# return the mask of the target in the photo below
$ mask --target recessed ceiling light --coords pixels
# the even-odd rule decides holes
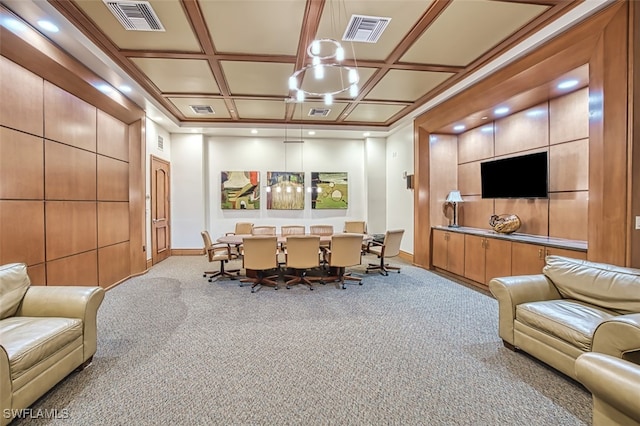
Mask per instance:
[[[505,114],[509,112],[509,108],[507,107],[500,107],[496,109],[495,108],[494,113],[500,115]]]
[[[308,135],[314,135],[317,133],[314,131],[310,131],[309,130]]]
[[[493,132],[493,126],[489,125],[487,126],[485,126],[480,129],[481,131],[486,133]]]
[[[126,85],[120,85],[119,88],[120,91],[123,92],[128,93],[132,91],[132,88],[130,86]]]
[[[364,132],[363,135],[363,137],[368,137],[370,136],[370,132]]]
[[[112,93],[114,89],[110,86],[108,84],[102,83],[96,86],[97,89],[106,94],[108,94]]]
[[[557,87],[559,89],[568,89],[577,86],[579,82],[578,80],[572,79],[574,80],[570,80],[564,81],[558,84]]]
[[[258,130],[256,129],[252,129],[251,132],[251,134],[257,134],[258,132]]]
[[[457,125],[453,127],[453,130],[456,131],[461,131],[465,129],[465,126],[463,125]]]
[[[49,21],[45,20],[40,20],[36,23],[43,29],[47,31],[56,33],[60,30],[59,29],[56,25]]]
[[[22,31],[26,30],[27,26],[23,23],[13,18],[6,18],[2,19],[2,25],[8,28],[13,31]]]
[[[480,118],[483,120],[487,120],[488,118],[488,116],[484,116]]]

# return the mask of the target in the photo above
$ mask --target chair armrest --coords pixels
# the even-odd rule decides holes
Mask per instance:
[[[77,318],[83,320],[84,360],[86,361],[95,353],[97,342],[97,311],[104,298],[105,292],[103,288],[99,287],[69,286],[30,286],[27,291],[15,316],[42,317],[54,317]]]
[[[617,316],[601,323],[594,332],[592,344],[592,351],[607,354],[615,357],[629,360],[635,362],[640,363],[640,313],[630,314]]]
[[[11,406],[12,396],[12,388],[10,370],[8,356],[4,348],[5,347],[0,346],[0,415],[4,415],[4,410],[12,408]]]
[[[514,323],[517,305],[528,302],[559,299],[561,296],[551,281],[543,274],[532,275],[512,276],[492,279],[489,283],[489,289],[498,302],[499,306],[499,334],[502,340],[514,346]]]
[[[620,413],[636,421],[640,420],[640,405],[637,398],[640,394],[640,366],[621,359],[598,353],[590,352],[580,355],[577,359],[575,364],[576,378],[593,394],[594,402],[594,424],[613,424],[609,414]]]

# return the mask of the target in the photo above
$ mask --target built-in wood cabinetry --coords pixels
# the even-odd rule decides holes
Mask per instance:
[[[491,279],[498,277],[519,275],[540,274],[545,263],[545,257],[549,255],[558,255],[586,260],[586,243],[579,241],[548,239],[533,236],[496,234],[482,229],[462,227],[452,231],[436,228],[432,229],[432,263],[433,267],[465,278],[486,287]],[[560,246],[565,243],[565,248]]]
[[[511,241],[466,234],[464,237],[464,256],[465,260],[464,277],[483,284],[487,284],[492,278],[511,275]]]
[[[434,266],[461,276],[464,272],[464,235],[460,233],[443,231],[444,230],[433,230],[433,257],[432,262]]]
[[[546,256],[551,255],[557,255],[586,260],[586,252],[582,251],[552,247],[541,245],[516,242],[511,242],[512,264],[512,275],[519,275],[538,274],[544,266]]]

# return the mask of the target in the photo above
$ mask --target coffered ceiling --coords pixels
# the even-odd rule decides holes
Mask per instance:
[[[148,4],[163,27],[162,31],[126,30],[103,0],[47,1],[51,6],[129,76],[181,126],[243,125],[247,126],[299,124],[350,128],[387,129],[451,87],[530,36],[580,5],[582,1],[550,0],[182,0],[149,0]],[[294,102],[295,92],[288,89],[288,78],[297,70],[311,63],[307,50],[309,44],[315,37],[340,40],[346,51],[344,64],[359,71],[359,94],[351,99],[347,91],[337,95],[332,105],[326,106],[320,98],[308,96],[304,102]],[[351,15],[386,18],[391,19],[376,43],[341,41]],[[305,72],[301,85],[324,92],[323,84],[341,87],[341,73],[329,75],[322,82],[314,81],[312,72]],[[325,115],[309,115],[313,109],[328,109]],[[18,2],[2,1],[9,6]]]

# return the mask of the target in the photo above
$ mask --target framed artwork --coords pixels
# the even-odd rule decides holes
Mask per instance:
[[[311,172],[311,197],[312,209],[348,209],[348,183],[347,172]]]
[[[267,209],[280,210],[303,210],[305,197],[304,186],[304,173],[300,172],[267,172],[267,185],[266,189],[267,195]]]
[[[221,209],[244,210],[260,210],[260,194],[259,177],[260,175],[258,171],[221,171]]]

